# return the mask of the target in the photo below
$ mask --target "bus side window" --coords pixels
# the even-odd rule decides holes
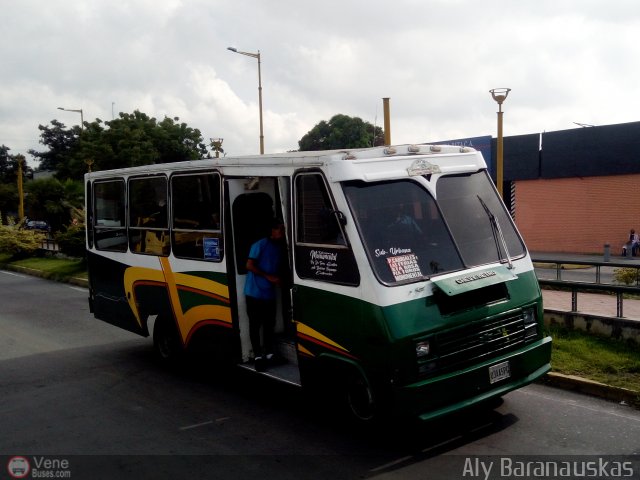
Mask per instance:
[[[337,284],[355,286],[359,284],[360,278],[358,267],[353,252],[348,246],[346,237],[340,222],[326,183],[320,173],[305,173],[298,174],[295,178],[295,207],[296,227],[295,250],[295,265],[296,271],[301,278]]]
[[[95,182],[93,185],[93,209],[92,222],[94,235],[93,240],[96,249],[100,250],[122,252],[126,252],[127,248],[127,242],[125,216],[125,184],[123,180],[119,179]]]
[[[172,249],[175,256],[181,258],[187,258],[220,262],[223,256],[221,227],[220,223],[221,215],[221,181],[219,173],[209,173],[205,174],[183,174],[173,175],[171,179],[172,225]]]
[[[155,176],[151,177],[134,178],[129,180],[129,247],[132,252],[144,254],[167,256],[169,252],[168,212],[167,195],[167,180],[165,176]]]
[[[296,190],[298,210],[297,221],[297,239],[300,243],[334,245],[347,245],[334,208],[321,175],[317,174],[300,174],[296,179]]]

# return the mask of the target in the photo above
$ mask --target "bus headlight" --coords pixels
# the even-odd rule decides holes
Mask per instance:
[[[533,339],[537,337],[538,333],[537,324],[537,320],[534,308],[527,308],[522,311],[525,333],[525,341]]]
[[[428,340],[424,340],[417,343],[416,344],[416,356],[418,359],[427,357],[430,353],[430,344]]]
[[[528,308],[524,310],[523,311],[523,317],[525,326],[528,326],[536,323],[536,319],[534,309],[532,308]]]

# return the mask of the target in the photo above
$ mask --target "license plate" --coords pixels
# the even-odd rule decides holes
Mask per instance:
[[[489,375],[490,383],[492,384],[504,379],[510,378],[510,365],[508,361],[506,361],[499,364],[494,365],[489,367]]]

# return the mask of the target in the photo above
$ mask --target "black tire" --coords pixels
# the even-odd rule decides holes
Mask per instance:
[[[159,315],[155,322],[153,334],[153,339],[155,351],[161,362],[167,364],[175,364],[183,358],[184,351],[174,322],[169,318]]]
[[[344,394],[348,415],[356,422],[363,425],[377,423],[381,418],[380,406],[377,400],[376,394],[370,383],[359,373],[354,373],[347,376],[344,383]]]

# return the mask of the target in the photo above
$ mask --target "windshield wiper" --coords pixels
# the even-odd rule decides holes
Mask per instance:
[[[502,264],[502,259],[501,254],[500,245],[502,245],[506,256],[506,260],[508,264],[508,269],[513,269],[513,265],[509,251],[501,228],[499,222],[497,218],[491,211],[479,195],[476,195],[478,199],[485,211],[490,221],[491,226],[495,244],[497,249],[498,257]]]

